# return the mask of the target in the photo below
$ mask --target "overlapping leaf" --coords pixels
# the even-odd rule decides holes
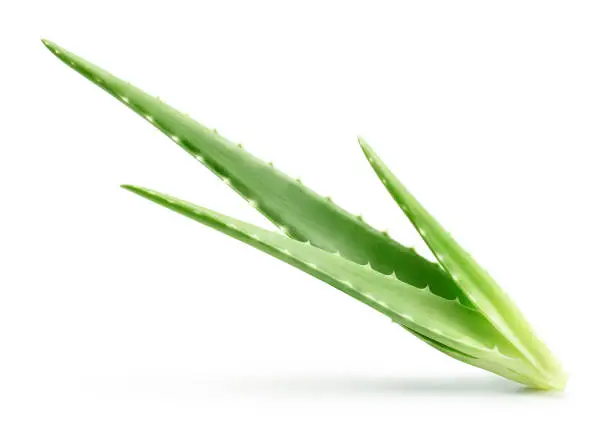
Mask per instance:
[[[535,337],[518,310],[495,283],[451,238],[405,189],[364,141],[362,147],[374,169],[430,247],[442,265],[430,262],[329,201],[245,151],[241,145],[234,144],[159,100],[77,56],[48,41],[43,42],[61,60],[111,94],[166,134],[176,143],[209,168],[281,229],[284,234],[271,232],[212,211],[145,188],[124,186],[129,190],[255,247],[320,279],[385,314],[422,340],[450,356],[525,384],[547,389],[563,388],[565,375],[544,345]]]

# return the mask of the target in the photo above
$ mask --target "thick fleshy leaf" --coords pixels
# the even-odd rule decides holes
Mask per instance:
[[[227,234],[270,254],[322,280],[388,316],[426,343],[452,357],[528,385],[548,389],[563,388],[565,375],[544,345],[535,336],[516,308],[485,272],[454,242],[393,176],[364,142],[362,147],[379,176],[419,231],[441,263],[432,263],[337,206],[247,152],[239,145],[234,144],[162,102],[94,65],[48,41],[42,41],[56,56],[150,122],[217,175],[280,228],[285,235],[265,230],[160,193],[132,186],[124,186],[129,190]]]
[[[517,369],[522,370],[522,364],[516,357],[517,351],[507,343],[481,314],[455,301],[444,299],[431,293],[427,288],[420,289],[404,283],[391,276],[381,274],[367,265],[360,265],[344,258],[336,253],[330,253],[304,242],[297,241],[275,232],[269,231],[182,200],[146,188],[124,185],[126,189],[165,207],[215,229],[269,254],[323,281],[386,315],[434,347],[458,359],[480,367],[488,366],[490,370],[509,378],[525,383]]]
[[[265,162],[248,153],[242,146],[230,142],[215,131],[202,125],[156,98],[72,53],[47,40],[42,40],[46,47],[62,61],[112,95],[167,135],[173,141],[188,152],[217,175],[285,233],[295,239],[310,242],[314,245],[329,251],[338,251],[345,257],[357,263],[368,264],[382,273],[396,275],[398,279],[420,288],[428,287],[435,294],[448,299],[459,299],[464,305],[470,305],[469,301],[456,287],[453,281],[439,266],[418,255],[415,251],[398,243],[385,234],[364,223],[362,219],[347,212],[328,199],[318,195],[297,180],[289,177]]]
[[[519,310],[506,294],[490,276],[449,234],[422,206],[408,191],[363,139],[358,139],[363,151],[381,181],[412,223],[440,263],[452,277],[460,288],[478,309],[491,323],[520,353],[522,357],[536,369],[551,388],[564,388],[566,376],[555,358],[542,341],[538,339]]]

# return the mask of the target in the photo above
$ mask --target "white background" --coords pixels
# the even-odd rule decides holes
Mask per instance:
[[[492,422],[573,421],[590,415],[589,422],[609,419],[611,278],[610,273],[610,145],[612,133],[612,11],[609,2],[579,1],[448,2],[270,1],[54,1],[3,2],[0,8],[0,106],[2,129],[0,144],[0,422],[150,422],[453,421]],[[242,244],[119,189],[120,183],[133,183],[168,192],[234,216],[271,227],[213,175],[148,124],[52,56],[38,40],[44,36],[169,102],[290,174],[380,228],[427,254],[410,226],[371,171],[355,140],[362,134],[419,199],[493,275],[512,296],[571,375],[566,392],[553,395],[528,392],[516,384],[451,359],[426,346],[381,315],[319,281]]]

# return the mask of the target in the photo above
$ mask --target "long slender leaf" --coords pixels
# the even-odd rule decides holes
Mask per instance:
[[[420,289],[404,283],[391,276],[381,274],[367,265],[361,265],[348,260],[335,253],[330,253],[304,242],[297,241],[287,237],[229,217],[197,205],[145,188],[124,184],[124,188],[154,202],[241,241],[291,265],[321,280],[377,310],[436,348],[460,360],[480,367],[487,366],[492,371],[525,384],[525,379],[511,368],[524,369],[522,363],[516,359],[517,352],[492,326],[482,315],[456,301],[444,299],[431,293],[428,289]]]
[[[493,280],[450,236],[404,187],[364,141],[360,140],[363,151],[381,180],[419,232],[440,263],[432,263],[337,206],[244,150],[241,145],[236,145],[162,102],[94,65],[48,41],[43,41],[46,47],[64,62],[122,102],[159,129],[217,175],[282,230],[282,234],[265,230],[178,199],[143,188],[128,185],[124,188],[253,246],[322,280],[384,314],[426,343],[452,357],[527,385],[545,389],[563,389],[567,377],[555,358],[535,335],[517,308]]]
[[[535,369],[542,373],[542,377],[548,380],[551,386],[560,387],[565,386],[566,376],[559,364],[543,342],[538,339],[519,310],[506,294],[490,276],[450,235],[421,205],[389,169],[364,140],[360,138],[360,144],[365,155],[381,181],[412,223],[440,263],[456,282],[458,286],[499,332],[503,334]]]
[[[49,41],[43,40],[46,47],[61,60],[119,100],[159,129],[213,172],[289,236],[302,241],[308,240],[314,245],[329,251],[338,251],[345,257],[357,263],[367,264],[384,274],[395,274],[398,279],[420,288],[428,287],[435,294],[448,299],[458,299],[465,305],[471,304],[456,286],[454,282],[438,265],[423,258],[413,250],[398,243],[385,234],[370,227],[362,219],[347,212],[328,199],[318,195],[297,180],[291,178],[247,152],[244,148],[229,141],[216,132],[202,125],[156,98]]]

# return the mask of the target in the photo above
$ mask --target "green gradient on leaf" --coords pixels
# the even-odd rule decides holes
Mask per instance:
[[[439,263],[431,262],[338,206],[249,153],[245,149],[139,89],[49,41],[42,40],[46,47],[65,63],[112,95],[167,135],[170,139],[211,170],[279,228],[279,232],[269,231],[152,190],[128,185],[123,187],[128,190],[261,250],[323,281],[382,313],[431,346],[454,358],[524,384],[543,389],[562,389],[565,384],[565,374],[545,345],[535,336],[516,307],[484,270],[476,264],[408,192],[362,139],[361,146],[377,174],[433,252]]]

